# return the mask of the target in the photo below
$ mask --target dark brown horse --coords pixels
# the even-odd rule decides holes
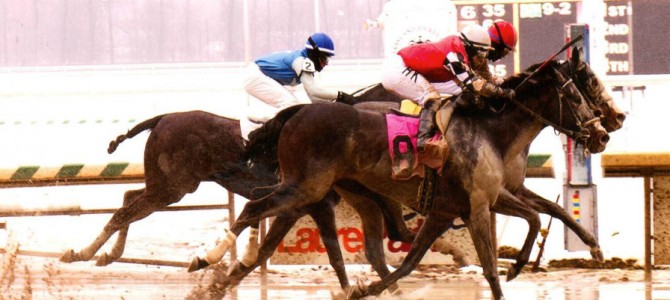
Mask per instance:
[[[508,162],[517,158],[542,128],[548,124],[554,124],[557,129],[586,142],[592,152],[602,152],[608,139],[605,131],[587,107],[577,88],[555,69],[557,64],[553,62],[552,67],[543,70],[521,90],[518,98],[524,102],[518,106],[510,105],[496,118],[486,117],[464,110],[454,116],[447,137],[453,151],[445,166],[448,171],[441,177],[438,197],[401,268],[371,287],[370,294],[376,294],[409,272],[423,255],[435,238],[440,235],[456,217],[462,217],[470,229],[487,278],[497,300],[502,295],[497,276],[493,268],[493,251],[491,245],[489,210],[498,197],[515,197],[504,189],[505,174],[504,168]],[[357,192],[350,184],[360,184],[375,192],[417,209],[414,197],[419,182],[415,179],[401,182],[390,180],[390,161],[385,144],[385,123],[382,115],[353,109],[339,104],[316,104],[287,109],[263,127],[268,137],[251,143],[250,147],[261,145],[261,153],[267,154],[267,147],[276,142],[283,181],[272,194],[259,200],[248,202],[240,217],[231,228],[234,235],[263,218],[283,213],[295,208],[316,203],[334,186],[338,192]],[[506,84],[513,86],[521,81],[521,77],[513,77]],[[546,93],[541,87],[551,87]],[[302,155],[292,155],[299,150]]]
[[[586,230],[569,215],[561,206],[538,195],[524,186],[525,173],[529,147],[527,147],[516,161],[516,165],[512,163],[507,169],[507,177],[511,179],[505,185],[506,189],[524,203],[515,202],[514,198],[500,197],[491,210],[498,212],[505,212],[512,214],[525,211],[524,205],[535,211],[527,214],[537,216],[537,212],[548,214],[562,221],[579,236],[582,241],[591,248],[591,253],[594,258],[599,260],[603,259],[599,244],[593,235]],[[561,65],[560,70],[574,79],[576,85],[588,99],[589,106],[600,115],[604,116],[602,122],[608,132],[621,128],[625,116],[612,100],[602,83],[584,60],[580,49],[574,48],[572,60]],[[236,285],[250,272],[268,259],[292,224],[283,223],[271,226],[270,232],[261,245],[258,259],[254,265],[249,266],[236,262],[229,270],[229,275],[215,279],[214,285],[221,289]],[[389,274],[383,259],[381,233],[382,223],[366,224],[372,220],[380,220],[381,218],[368,217],[364,219],[365,234],[366,256],[376,270],[381,274]],[[507,273],[508,280],[513,279],[527,261],[528,257],[523,255]],[[377,86],[365,94],[375,95],[376,99],[389,99],[393,100],[394,96]],[[400,235],[393,236],[407,242],[413,240],[414,235],[403,226],[398,226]],[[345,197],[350,203],[367,205],[365,198],[359,199],[358,195],[349,193]],[[366,193],[368,198],[383,199],[381,196],[373,194],[358,186],[359,193]],[[439,248],[458,253],[456,249],[448,245],[441,245]],[[387,212],[400,209],[398,206],[385,207]],[[386,111],[387,104],[383,104],[381,111]],[[528,224],[538,224],[531,218]],[[393,216],[398,216],[399,212],[387,214]],[[369,108],[372,106],[363,104],[359,106]]]
[[[110,252],[101,254],[95,265],[102,266],[109,264],[122,256],[130,224],[147,216],[159,209],[178,202],[187,194],[194,192],[202,181],[214,181],[229,191],[251,200],[254,187],[275,185],[279,181],[275,173],[258,164],[251,168],[247,164],[247,160],[243,157],[244,143],[240,133],[239,121],[200,111],[191,111],[161,115],[142,122],[110,143],[108,152],[113,153],[121,142],[147,130],[151,130],[145,148],[144,160],[145,188],[127,191],[124,195],[123,206],[116,211],[98,236],[91,244],[77,252],[68,249],[60,259],[64,262],[87,261],[93,257],[115,232],[119,233],[116,241]],[[329,193],[317,204],[298,209],[277,218],[270,233],[288,231],[299,218],[308,214],[315,220],[320,231],[329,256],[343,288],[348,289],[349,285],[336,234],[334,214],[334,207],[339,201],[339,196],[334,193]],[[369,205],[351,205],[358,208],[362,219],[375,217],[379,219],[369,223],[382,223],[382,217],[389,219],[384,223],[389,224],[389,235],[391,239],[411,241],[413,237],[402,221],[396,224],[397,220],[403,221],[400,205],[392,204],[387,206],[396,208],[380,208]],[[374,86],[356,98],[360,102],[378,98],[380,94],[385,94],[385,100],[399,102],[400,98],[387,94],[382,86]],[[401,228],[402,232],[398,234],[395,228]],[[398,215],[389,216],[390,212]]]

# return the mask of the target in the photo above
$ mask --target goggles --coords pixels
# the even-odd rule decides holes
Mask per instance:
[[[476,56],[483,59],[486,59],[488,56],[489,51],[487,50],[480,50],[478,49],[476,53]]]

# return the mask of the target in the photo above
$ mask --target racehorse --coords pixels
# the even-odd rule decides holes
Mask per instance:
[[[561,206],[538,195],[523,185],[529,149],[529,145],[516,161],[516,165],[512,164],[507,168],[509,180],[506,184],[505,188],[524,203],[515,202],[513,198],[500,197],[491,210],[498,212],[517,212],[523,210],[524,204],[536,212],[530,214],[544,213],[559,219],[578,235],[583,242],[590,247],[593,258],[602,261],[603,256],[596,238],[573,219]],[[573,55],[571,60],[561,64],[559,70],[573,78],[576,86],[588,100],[589,106],[600,115],[604,127],[609,132],[620,129],[625,118],[625,114],[618,108],[602,83],[584,60],[582,49],[575,47],[572,51]],[[228,275],[216,278],[213,285],[221,289],[237,285],[246,275],[266,261],[273,253],[280,241],[293,224],[272,224],[270,231],[261,245],[257,260],[252,266],[245,266],[238,261],[230,267]],[[389,272],[383,260],[381,233],[384,224],[366,225],[371,220],[379,220],[380,218],[366,217],[364,223],[366,258],[380,274],[388,274]],[[527,253],[528,255],[521,255],[507,273],[507,281],[513,279],[520,271],[526,263],[531,249],[524,249],[520,253]],[[365,94],[373,95],[378,99],[393,99],[394,95],[387,92],[378,85]],[[407,231],[405,226],[398,226],[402,242],[411,242],[414,238],[414,234]],[[345,198],[351,200],[347,202],[367,205],[368,201],[364,199],[354,200],[358,195],[348,194]],[[381,198],[381,195],[369,195],[370,191],[365,191],[369,198]],[[451,253],[459,251],[443,244],[442,249],[451,249]],[[383,108],[376,110],[384,112],[389,104],[385,103]],[[387,212],[399,207],[386,207]],[[387,214],[391,216],[398,216],[400,212]],[[365,190],[358,186],[358,194]],[[534,224],[532,220],[528,224]],[[388,226],[392,228],[397,226]]]
[[[180,201],[186,194],[194,192],[202,181],[214,181],[229,191],[249,199],[253,198],[253,189],[257,186],[268,186],[277,184],[278,178],[274,173],[265,171],[262,165],[256,165],[257,168],[249,168],[243,156],[244,150],[244,142],[240,133],[239,121],[200,111],[192,111],[160,115],[142,122],[111,142],[107,151],[112,154],[124,140],[131,138],[144,131],[151,130],[145,147],[144,160],[145,188],[127,191],[124,195],[123,205],[112,216],[101,232],[91,244],[77,252],[71,249],[66,251],[61,257],[62,262],[88,261],[118,230],[118,237],[110,252],[101,254],[96,262],[98,266],[108,265],[122,256],[124,249],[130,224],[147,216],[159,209]],[[315,219],[328,253],[343,289],[347,290],[349,286],[336,234],[333,208],[339,201],[339,196],[334,193],[330,193],[316,205],[303,208],[277,218],[275,224],[275,230],[283,230],[278,224],[289,224],[286,231],[303,215],[308,214]],[[409,232],[404,223],[394,224],[395,220],[403,220],[400,206],[395,210],[387,208],[382,209],[369,205],[355,205],[359,210],[363,220],[368,216],[380,218],[375,223],[381,223],[381,217],[388,218],[390,238],[394,240],[402,239],[394,228],[401,227],[405,232]],[[360,102],[364,102],[368,99],[378,99],[379,93],[385,93],[382,86],[374,86],[355,98]],[[400,98],[386,94],[385,100],[400,102]],[[396,212],[397,216],[389,217],[388,212]],[[410,236],[403,240],[411,240]]]
[[[112,218],[101,235],[88,247],[77,253],[69,249],[61,259],[67,262],[90,259],[118,227],[120,230],[118,238],[111,252],[100,256],[97,265],[107,265],[122,255],[128,228],[127,224],[146,216],[157,209],[179,201],[187,193],[193,192],[201,181],[213,180],[234,193],[250,198],[250,187],[260,185],[266,185],[277,182],[274,177],[260,179],[246,170],[244,163],[240,163],[239,155],[243,145],[239,135],[239,126],[236,120],[228,119],[203,112],[187,112],[159,116],[141,123],[110,144],[109,153],[113,152],[122,141],[132,137],[145,130],[152,130],[145,151],[145,166],[146,188],[127,192],[124,196],[124,206]],[[359,212],[365,209],[376,211],[363,213],[369,220],[376,216],[376,221],[365,227],[381,230],[381,215],[385,216],[390,239],[410,242],[414,238],[402,222],[400,208],[390,203],[381,210],[367,204],[358,207]],[[398,102],[400,99],[387,92],[380,86],[375,86],[356,98],[358,101],[381,100]],[[312,210],[317,219],[325,222],[326,218],[320,215],[328,211],[327,207],[319,207]],[[343,267],[337,268],[338,255],[329,253],[336,270],[343,270],[337,274],[340,279],[345,278]],[[338,249],[337,244],[330,245],[328,241],[338,241],[333,238],[323,237],[328,249]],[[279,233],[283,231],[277,224],[293,224],[290,222],[278,222],[274,225]],[[227,170],[216,178],[211,175],[221,170]],[[326,225],[320,225],[321,232],[328,232]],[[368,242],[366,237],[366,249],[374,249]],[[335,194],[325,199],[336,199]],[[386,266],[382,261],[376,264]],[[287,230],[292,226],[284,226]],[[366,229],[365,233],[373,231]]]
[[[514,197],[502,187],[505,179],[504,166],[522,152],[543,127],[551,124],[557,129],[582,142],[594,153],[603,151],[609,136],[588,108],[576,87],[556,70],[557,62],[544,69],[519,92],[518,97],[523,103],[506,108],[497,118],[489,118],[464,110],[455,115],[445,136],[455,154],[449,157],[445,165],[446,173],[441,177],[434,209],[429,212],[403,265],[380,283],[374,283],[364,294],[377,294],[413,269],[430,245],[456,217],[462,217],[469,228],[483,267],[496,299],[503,295],[492,264],[494,260],[491,245],[489,210],[498,197]],[[339,104],[316,104],[289,108],[261,128],[266,136],[250,142],[249,150],[252,154],[260,146],[260,153],[267,154],[267,148],[275,144],[282,173],[282,182],[270,195],[247,203],[242,213],[231,229],[234,235],[263,218],[287,212],[291,209],[316,203],[333,187],[339,192],[357,192],[349,184],[360,184],[377,193],[416,209],[415,194],[419,181],[415,179],[401,182],[390,180],[390,160],[384,140],[386,126],[383,115],[358,110]],[[506,85],[514,86],[523,80],[521,75],[507,80]],[[549,93],[542,92],[545,87],[552,87]],[[293,155],[299,150],[302,155]]]

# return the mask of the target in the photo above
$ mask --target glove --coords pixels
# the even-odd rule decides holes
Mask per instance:
[[[501,97],[503,97],[509,100],[513,99],[515,97],[515,93],[513,89],[503,89],[501,93]]]
[[[339,91],[337,97],[335,101],[341,103],[347,104],[349,105],[353,105],[357,102],[356,101],[354,96],[341,91]]]

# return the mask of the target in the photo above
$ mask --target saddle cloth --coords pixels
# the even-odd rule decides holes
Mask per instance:
[[[406,180],[418,175],[422,179],[425,175],[425,166],[435,169],[440,175],[448,150],[446,143],[439,132],[430,140],[426,143],[426,151],[420,154],[416,151],[417,135],[418,131],[419,119],[415,117],[387,114],[386,117],[388,134],[389,151],[392,162],[392,178],[398,180]],[[400,173],[401,167],[405,168],[407,163],[411,169],[411,173]]]

